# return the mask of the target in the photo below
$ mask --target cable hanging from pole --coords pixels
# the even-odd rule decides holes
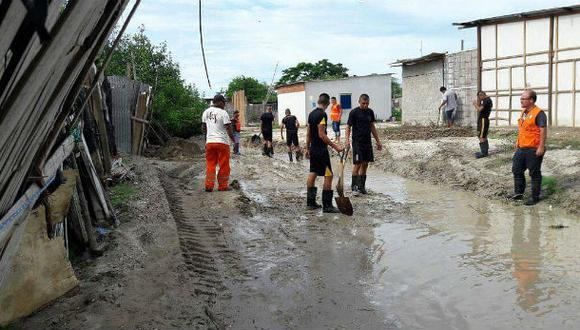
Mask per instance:
[[[210,89],[212,89],[207,66],[206,58],[204,48],[203,38],[202,27],[202,2],[203,1],[199,0],[199,28],[200,40],[202,56],[206,75],[208,84]]]

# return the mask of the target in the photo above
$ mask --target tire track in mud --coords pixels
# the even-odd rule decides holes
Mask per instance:
[[[188,173],[190,167],[183,165],[166,172],[159,169],[158,175],[168,201],[170,209],[176,224],[180,248],[184,263],[183,267],[194,283],[193,292],[205,301],[206,326],[214,326],[218,328],[225,328],[224,323],[228,320],[219,309],[220,301],[227,300],[233,296],[229,285],[246,281],[249,273],[242,264],[241,257],[235,249],[228,244],[223,227],[217,222],[220,217],[219,212],[215,213],[213,217],[208,217],[208,214],[200,211],[204,206],[202,200],[184,188],[191,186],[192,173]]]

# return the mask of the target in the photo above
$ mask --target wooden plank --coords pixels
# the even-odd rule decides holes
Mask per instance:
[[[93,108],[93,115],[96,121],[97,126],[99,133],[101,153],[103,158],[103,168],[106,174],[110,174],[112,163],[111,154],[109,146],[108,133],[107,133],[105,117],[106,106],[103,99],[103,95],[101,85],[101,81],[97,84],[99,85],[93,95],[96,101]]]
[[[93,187],[97,194],[99,202],[107,219],[112,219],[111,211],[108,207],[107,202],[105,196],[105,192],[98,176],[96,170],[89,154],[88,149],[84,135],[81,136],[82,142],[79,149],[80,149],[81,156],[91,179]]]
[[[72,2],[64,13],[62,18],[51,32],[53,39],[42,46],[42,50],[33,62],[6,101],[5,108],[11,114],[2,118],[0,126],[0,214],[5,212],[15,200],[36,155],[46,141],[46,134],[54,127],[54,119],[62,108],[62,102],[69,93],[74,80],[88,59],[89,45],[76,44],[76,40],[87,40],[93,28],[103,14],[107,1],[91,1],[89,2]]]
[[[46,163],[42,171],[42,175],[46,179],[42,180],[43,186],[42,188],[34,184],[29,187],[24,194],[9,210],[0,221],[0,252],[10,236],[14,232],[14,227],[19,225],[26,217],[31,208],[35,203],[42,192],[54,179],[57,171],[66,158],[71,154],[75,144],[73,136],[69,136],[54,152],[50,159]]]
[[[132,126],[132,153],[140,156],[141,147],[142,145],[145,126],[140,120],[146,119],[147,111],[148,91],[144,91],[139,93],[136,104],[135,109],[135,115],[131,117],[133,119]],[[139,120],[134,120],[138,118]]]

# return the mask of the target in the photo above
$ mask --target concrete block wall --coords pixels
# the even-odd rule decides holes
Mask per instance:
[[[477,66],[477,50],[475,49],[450,54],[446,55],[444,67],[444,84],[447,88],[455,91],[458,97],[458,108],[455,115],[455,124],[463,126],[476,126],[477,114],[472,104],[476,97],[477,91],[477,79],[478,75]]]
[[[438,107],[441,101],[441,94],[439,90],[444,80],[444,60],[440,60],[403,67],[403,80],[402,87],[403,91],[402,110],[402,122],[410,124],[420,124],[424,125],[432,123],[437,123],[438,111]]]

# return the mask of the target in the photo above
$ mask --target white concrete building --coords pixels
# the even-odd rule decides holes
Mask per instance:
[[[521,110],[519,98],[524,88],[533,88],[538,94],[537,105],[546,111],[550,125],[580,127],[580,5],[564,7],[534,11],[496,17],[455,24],[463,28],[477,27],[478,57],[478,88],[487,92],[494,102],[494,111],[490,118],[495,125],[516,125]]]
[[[300,82],[291,84],[278,86],[276,89],[278,97],[278,120],[280,123],[284,116],[285,109],[290,109],[292,114],[296,116],[303,127],[306,124],[308,116],[311,110],[315,108],[318,96],[322,93],[327,93],[332,97],[336,97],[338,102],[343,106],[343,112],[342,123],[347,121],[350,110],[358,106],[358,97],[364,93],[369,95],[370,99],[370,107],[375,113],[377,120],[385,120],[391,118],[391,74],[373,74],[365,76],[355,76],[341,79]],[[331,110],[329,106],[327,113]]]

